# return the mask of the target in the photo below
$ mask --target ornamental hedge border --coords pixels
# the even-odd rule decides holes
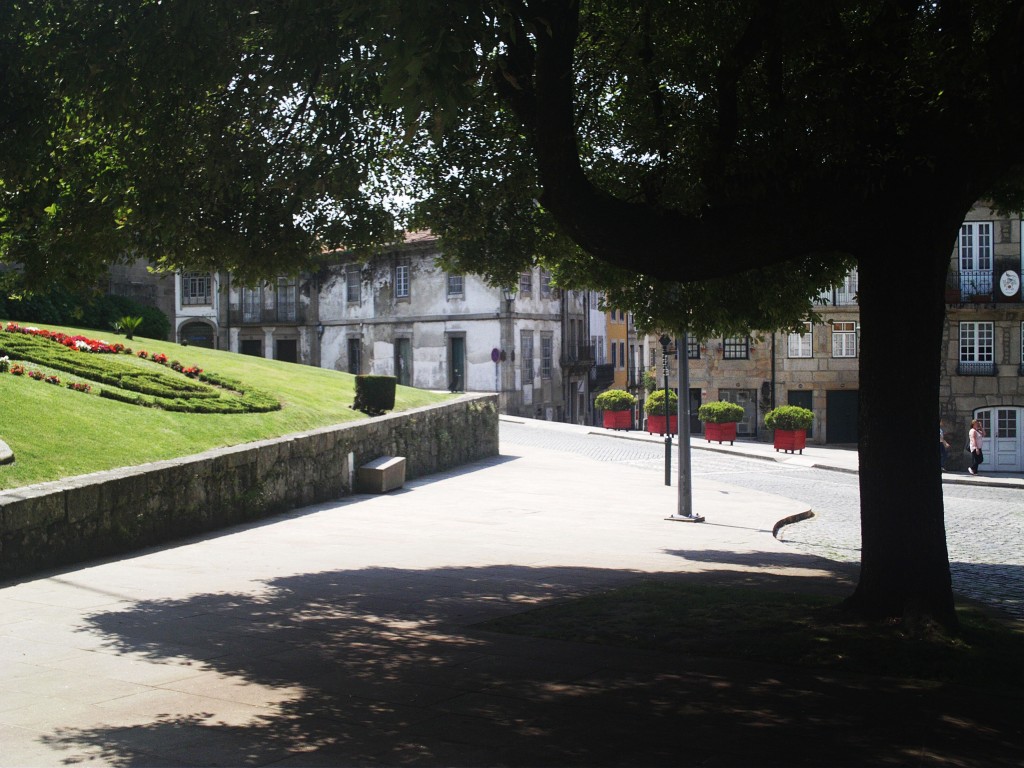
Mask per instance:
[[[121,345],[112,346],[87,340],[76,347],[66,335],[21,328],[10,323],[4,332],[0,333],[0,355],[62,371],[106,386],[97,392],[98,396],[130,404],[178,412],[207,413],[252,413],[279,410],[281,405],[273,395],[248,387],[232,379],[205,372],[195,367],[185,369],[175,362],[169,364],[143,358],[127,362],[116,356],[118,352],[132,353]]]

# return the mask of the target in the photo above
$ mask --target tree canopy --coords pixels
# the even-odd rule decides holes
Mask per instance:
[[[658,0],[366,0],[252,0],[206,5],[189,0],[13,0],[0,8],[0,254],[37,278],[78,273],[130,254],[146,254],[168,266],[228,268],[243,277],[301,269],[328,246],[357,248],[390,240],[399,225],[387,203],[397,191],[417,202],[411,222],[437,232],[450,263],[507,284],[524,265],[543,260],[564,284],[600,286],[647,321],[703,334],[730,329],[784,327],[807,315],[812,297],[855,263],[860,270],[862,334],[860,431],[863,550],[861,579],[851,604],[877,616],[917,611],[954,622],[938,470],[933,459],[945,271],[957,229],[973,202],[989,194],[1019,205],[1022,174],[1024,0]],[[907,457],[898,468],[885,461],[883,447],[892,433],[885,402],[893,393],[926,404],[901,425]],[[886,333],[893,325],[913,327],[915,340],[892,366]],[[893,284],[908,287],[896,303],[886,291]]]

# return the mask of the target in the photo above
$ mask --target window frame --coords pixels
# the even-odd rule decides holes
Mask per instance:
[[[532,383],[536,375],[536,370],[534,354],[534,330],[522,330],[520,333],[520,353],[521,375],[524,383]]]
[[[262,285],[252,288],[242,286],[240,299],[241,305],[241,314],[243,323],[259,323],[262,321],[263,303],[263,290]]]
[[[394,280],[394,295],[396,299],[400,299],[409,300],[411,293],[411,266],[408,260],[401,260],[395,265]]]
[[[360,304],[362,300],[362,271],[359,265],[353,265],[351,264],[346,266],[346,304]]]
[[[734,336],[732,337],[723,337],[722,344],[722,348],[723,360],[748,360],[750,356],[750,336]]]
[[[962,223],[958,240],[958,263],[961,270],[992,270],[994,261],[994,223],[990,221],[968,221]]]
[[[1019,435],[1020,427],[1017,408],[995,408],[995,417],[996,425],[992,435],[995,438],[1006,439],[1017,439]]]
[[[958,325],[958,364],[957,373],[961,375],[995,375],[996,371],[995,350],[995,321],[960,321]]]
[[[464,275],[461,273],[448,273],[446,280],[446,295],[448,298],[464,296],[465,286]]]
[[[857,359],[859,350],[859,327],[857,321],[833,321],[831,325],[832,341],[831,357],[837,359]]]
[[[553,334],[549,332],[541,332],[541,351],[540,374],[542,379],[551,378],[553,367]]]
[[[542,298],[549,298],[552,294],[551,278],[552,278],[551,273],[541,269],[539,281],[540,289],[540,294]]]
[[[213,302],[213,280],[211,272],[181,272],[181,306],[211,306]]]
[[[533,275],[532,270],[519,272],[519,287],[518,292],[519,296],[523,296],[533,299]]]
[[[281,275],[277,280],[275,291],[276,314],[278,322],[297,322],[298,314],[298,285],[296,279]]]
[[[963,296],[988,295],[993,293],[995,276],[995,230],[993,221],[968,221],[962,223],[957,243],[957,266],[960,277],[960,288]]]
[[[805,331],[802,333],[792,333],[788,334],[787,344],[788,358],[801,359],[813,358],[813,324],[809,321],[805,323]]]

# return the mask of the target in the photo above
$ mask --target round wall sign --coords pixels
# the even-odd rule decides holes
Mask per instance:
[[[1007,270],[1001,276],[999,282],[1000,289],[1003,295],[1009,297],[1015,296],[1020,289],[1020,278],[1016,272],[1012,270]]]
[[[491,358],[494,363],[498,362],[500,358],[500,352],[498,348],[493,348],[491,354]]]

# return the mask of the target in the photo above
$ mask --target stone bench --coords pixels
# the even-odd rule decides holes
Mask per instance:
[[[359,467],[357,471],[357,491],[364,493],[384,493],[403,486],[406,472],[406,457],[383,456]]]

